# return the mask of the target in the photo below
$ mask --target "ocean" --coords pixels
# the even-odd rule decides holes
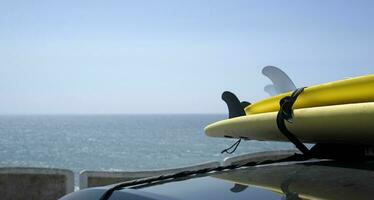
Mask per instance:
[[[225,119],[227,115],[189,114],[163,115],[158,115],[6,115],[0,116],[0,167],[47,167],[69,169],[77,174],[82,170],[128,170],[133,171],[137,170],[169,168],[195,164],[210,161],[219,161],[230,155],[219,153],[237,140],[221,138],[212,138],[205,135],[202,129],[208,124],[218,120]],[[272,142],[243,141],[233,155],[269,150],[289,149],[294,147],[289,143]]]

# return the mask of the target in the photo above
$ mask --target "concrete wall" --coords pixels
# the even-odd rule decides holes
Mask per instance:
[[[144,171],[85,171],[80,172],[80,189],[91,187],[107,185],[122,182],[128,181],[136,179],[167,174],[175,173],[188,170],[194,170],[206,168],[216,167],[220,166],[220,162],[209,162],[205,163],[195,165],[177,168],[167,169],[156,170]]]
[[[10,167],[5,168],[0,168],[0,199],[5,200],[55,200],[68,193],[73,192],[74,188],[74,176],[72,171],[68,170],[59,169],[39,168],[30,168]]]

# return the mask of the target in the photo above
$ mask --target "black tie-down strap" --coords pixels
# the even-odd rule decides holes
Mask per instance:
[[[230,154],[234,153],[239,145],[241,141],[241,139],[237,140],[234,144],[227,148],[221,151],[221,154],[225,153]]]
[[[280,109],[277,115],[277,119],[276,120],[278,128],[283,135],[291,142],[305,155],[309,155],[309,149],[293,134],[288,130],[285,124],[285,120],[290,123],[294,122],[293,121],[293,112],[292,107],[295,102],[296,101],[298,96],[303,92],[304,88],[299,88],[294,91],[291,96],[287,96],[281,99],[280,102]]]

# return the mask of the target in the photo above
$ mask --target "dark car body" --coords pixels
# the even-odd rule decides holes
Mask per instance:
[[[313,160],[315,161],[281,163],[242,168],[222,172],[212,173],[196,176],[180,178],[175,180],[137,187],[122,189],[113,193],[109,200],[162,200],[213,199],[221,200],[226,199],[240,200],[249,199],[374,199],[374,162],[370,161],[354,162],[342,162],[323,160]],[[112,186],[85,189],[65,196],[60,200],[92,200],[99,199],[105,191]]]

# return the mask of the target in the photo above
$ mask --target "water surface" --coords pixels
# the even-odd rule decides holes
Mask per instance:
[[[223,115],[184,115],[179,115],[28,115],[0,116],[0,166],[50,167],[71,169],[76,173],[84,169],[95,170],[137,170],[175,167],[215,160],[222,160],[226,155],[221,155],[221,150],[236,142],[231,139],[209,138],[203,132],[203,128],[208,124],[227,117]],[[285,143],[246,141],[241,143],[234,155],[251,152],[292,148],[292,145]]]

